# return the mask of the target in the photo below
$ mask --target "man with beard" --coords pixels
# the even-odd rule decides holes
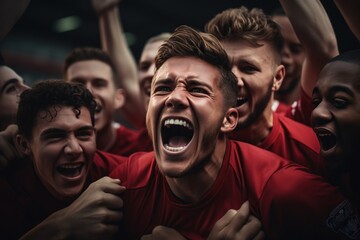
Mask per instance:
[[[356,206],[355,211],[348,202],[343,204],[333,213],[334,217],[329,220],[329,224],[332,228],[350,235],[354,239],[360,238],[360,223],[352,218],[360,209],[360,178],[359,174],[360,166],[360,102],[360,50],[358,49],[343,53],[331,60],[322,70],[317,84],[313,92],[312,98],[315,108],[312,113],[312,124],[321,144],[321,154],[325,158],[327,166],[331,173],[329,181],[339,186],[344,195],[350,198],[350,202]],[[342,225],[340,219],[348,219],[348,225]]]
[[[249,144],[227,139],[227,134],[236,128],[238,112],[235,108],[238,89],[236,77],[232,72],[230,61],[219,41],[212,35],[198,32],[188,26],[180,26],[160,48],[155,61],[155,73],[151,87],[151,92],[146,121],[150,136],[154,145],[154,152],[134,154],[111,173],[111,177],[121,179],[126,189],[122,195],[124,202],[122,229],[128,239],[137,239],[144,234],[150,233],[155,226],[162,225],[175,229],[189,239],[205,239],[216,221],[230,209],[237,209],[248,200],[252,211],[262,222],[266,236],[270,239],[337,239],[343,236],[330,230],[325,224],[330,212],[344,200],[336,188],[324,182],[320,176],[310,174],[305,167],[290,162],[273,153]]]
[[[285,69],[281,62],[281,51],[283,44],[283,39],[277,24],[261,10],[256,8],[249,10],[245,7],[222,11],[205,25],[205,31],[217,37],[228,54],[232,69],[237,78],[238,84],[237,109],[239,116],[237,128],[229,134],[231,139],[242,141],[252,144],[275,153],[287,159],[308,167],[315,173],[324,174],[323,163],[319,154],[320,147],[316,136],[311,128],[285,116],[272,111],[272,106],[274,99],[274,94],[280,87],[285,75]],[[308,15],[307,10],[317,14],[321,9],[321,5],[316,1],[288,1],[283,5],[290,5],[296,2],[302,2],[297,10],[299,15]]]

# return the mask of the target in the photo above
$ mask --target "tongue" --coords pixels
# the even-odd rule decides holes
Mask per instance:
[[[174,137],[170,137],[168,144],[171,147],[179,147],[186,146],[187,142],[185,137],[183,136],[172,136]]]

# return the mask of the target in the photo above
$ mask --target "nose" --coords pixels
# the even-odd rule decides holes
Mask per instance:
[[[64,149],[65,154],[67,155],[74,156],[82,153],[83,151],[82,147],[81,146],[76,138],[77,137],[70,137],[68,140]]]
[[[330,121],[332,117],[330,112],[329,112],[328,108],[324,102],[323,101],[312,111],[311,118],[311,122],[313,127],[321,126],[325,124]]]
[[[171,108],[179,109],[183,109],[187,107],[188,105],[188,103],[186,95],[186,90],[179,87],[176,87],[169,95],[165,103],[166,107]]]
[[[234,73],[237,78],[237,84],[239,87],[239,88],[244,86],[244,83],[241,76],[241,72],[238,68],[238,67],[234,65],[233,67],[232,65],[232,72]]]
[[[286,67],[290,65],[291,65],[293,60],[291,52],[288,46],[285,45],[282,50],[282,56],[281,54],[282,60],[281,59],[282,65],[283,63]]]

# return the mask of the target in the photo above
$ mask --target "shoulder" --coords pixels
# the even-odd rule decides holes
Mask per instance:
[[[317,138],[312,128],[308,126],[298,122],[283,115],[277,114],[276,116],[279,120],[280,125],[281,125],[283,130],[289,137],[295,141],[307,146],[311,148],[318,153],[319,149],[319,143]]]
[[[117,178],[121,180],[125,187],[130,188],[139,188],[145,186],[151,178],[155,172],[156,164],[153,152],[138,152],[133,154],[125,161],[119,165],[110,173],[110,177]]]

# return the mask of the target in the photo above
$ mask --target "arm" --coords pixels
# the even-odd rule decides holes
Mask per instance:
[[[0,3],[0,39],[1,39],[7,35],[7,34],[15,24],[22,15],[30,2],[30,0],[1,0]]]
[[[118,6],[119,0],[92,0],[93,6],[99,17],[99,25],[102,45],[104,50],[109,53],[112,58],[117,69],[116,70],[118,74],[118,80],[119,86],[125,90],[126,96],[125,105],[119,110],[123,117],[136,128],[145,128],[145,106],[143,106],[143,101],[141,101],[136,62],[127,44],[125,36],[120,19]]]
[[[305,51],[306,57],[302,68],[301,81],[301,85],[303,89],[308,96],[312,96],[312,91],[317,81],[320,72],[323,67],[330,59],[338,54],[338,50],[336,37],[330,21],[326,12],[319,0],[279,0],[287,15]]]
[[[120,181],[116,179],[112,179],[108,177],[104,177],[93,183],[69,206],[52,214],[42,222],[21,237],[21,240],[42,239],[110,239],[119,231],[119,222],[122,218],[122,213],[123,202],[119,195],[126,189],[120,185]]]
[[[17,125],[9,125],[4,131],[0,132],[0,170],[5,169],[14,164],[18,163],[23,157],[22,152],[17,149],[16,144],[16,136],[18,132],[18,128]]]
[[[354,34],[360,42],[360,16],[359,11],[360,7],[360,3],[359,1],[347,0],[334,0],[334,2],[341,13],[350,29]]]

